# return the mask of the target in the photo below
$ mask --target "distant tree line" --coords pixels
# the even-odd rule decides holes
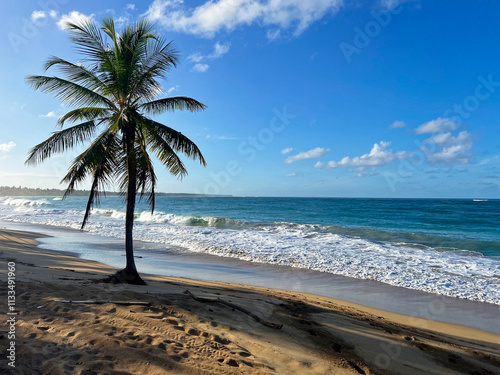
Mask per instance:
[[[57,189],[52,189],[30,188],[18,186],[0,186],[0,196],[55,196],[55,197],[64,195],[65,190]],[[85,190],[75,190],[72,195],[79,196],[84,196],[88,195],[89,191]],[[106,194],[113,195],[119,195],[114,192],[110,192]]]
[[[52,189],[30,188],[18,186],[0,186],[0,196],[47,196],[60,197],[64,195],[65,190],[57,189]],[[178,193],[163,193],[159,192],[161,193],[156,193],[156,196],[182,196],[187,197],[194,196],[192,197],[201,196],[222,196],[220,195],[206,195],[200,194]],[[74,190],[71,194],[71,196],[88,196],[90,192],[87,190]],[[117,196],[121,194],[117,192],[112,192],[106,191],[104,194],[107,196]]]

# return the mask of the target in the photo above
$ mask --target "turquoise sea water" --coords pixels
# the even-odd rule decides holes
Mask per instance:
[[[135,237],[140,240],[175,246],[186,251],[207,253],[255,262],[287,265],[359,278],[376,280],[398,286],[475,300],[500,304],[500,200],[391,199],[281,198],[197,197],[157,197],[155,214],[150,212],[144,203],[138,202],[136,213]],[[86,201],[86,197],[73,197],[63,201],[58,198],[16,198],[0,198],[0,219],[13,221],[78,228],[81,222]],[[110,197],[102,200],[101,205],[93,213],[87,228],[90,233],[123,238],[124,206],[121,197]]]

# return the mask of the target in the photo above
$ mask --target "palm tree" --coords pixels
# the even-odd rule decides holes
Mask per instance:
[[[91,20],[80,24],[68,23],[69,37],[83,56],[83,62],[72,63],[60,58],[51,56],[45,65],[45,70],[57,66],[65,77],[33,75],[27,77],[27,82],[35,89],[50,93],[68,105],[76,108],[59,118],[57,124],[62,129],[67,122],[77,124],[54,133],[46,140],[31,149],[26,162],[31,165],[39,163],[57,153],[90,141],[90,146],[76,157],[62,181],[68,184],[64,197],[70,195],[79,183],[90,177],[91,187],[82,226],[83,230],[94,205],[98,204],[105,187],[115,182],[119,183],[120,191],[126,199],[125,243],[126,257],[126,267],[114,275],[117,280],[135,284],[145,284],[137,272],[133,252],[133,227],[136,196],[145,197],[153,213],[157,179],[148,150],[154,153],[171,174],[181,178],[187,174],[184,164],[176,153],[180,152],[204,165],[205,161],[196,144],[179,132],[153,120],[148,116],[176,110],[200,111],[207,107],[196,100],[186,97],[170,97],[157,99],[163,89],[157,80],[165,77],[171,68],[177,65],[178,57],[170,42],[156,33],[152,24],[144,20],[125,26],[120,33],[116,32],[113,18],[106,18],[100,28]]]

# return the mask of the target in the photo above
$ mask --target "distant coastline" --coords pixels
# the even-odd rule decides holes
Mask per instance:
[[[65,190],[59,189],[47,189],[7,186],[0,186],[0,196],[20,196],[43,197],[41,196],[59,197],[64,195]],[[157,192],[155,196],[190,197],[232,197],[232,195],[199,194],[189,193],[171,193]],[[91,191],[85,190],[76,190],[70,195],[75,196],[88,196]],[[119,192],[106,191],[102,193],[107,196],[120,196]]]

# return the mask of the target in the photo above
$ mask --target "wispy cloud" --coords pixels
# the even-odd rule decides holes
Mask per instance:
[[[208,56],[210,59],[214,59],[219,58],[228,52],[230,48],[230,44],[231,43],[227,42],[223,44],[216,42],[214,46],[214,50],[212,54]]]
[[[272,30],[267,30],[266,35],[267,39],[271,40],[275,40],[279,38],[281,34],[281,30],[279,29],[276,29]]]
[[[387,148],[392,144],[389,142],[381,142],[374,144],[369,153],[361,156],[353,157],[346,156],[338,162],[334,161],[324,162],[318,162],[315,164],[315,168],[328,169],[332,168],[355,167],[362,167],[360,168],[368,167],[383,166],[391,163],[395,160],[409,158],[412,154],[405,151],[395,152]]]
[[[439,118],[430,121],[420,125],[415,130],[416,134],[435,133],[443,132],[457,129],[457,123],[452,119],[439,117]]]
[[[209,66],[207,63],[201,63],[205,60],[212,60],[217,59],[229,52],[230,47],[230,43],[228,42],[222,44],[218,42],[216,42],[211,53],[207,55],[204,55],[199,52],[196,52],[188,56],[187,60],[196,63],[193,68],[194,71],[200,72],[204,72],[208,70]],[[205,69],[200,71],[200,68]]]
[[[389,129],[401,128],[406,126],[406,123],[403,121],[399,121],[397,120],[393,122],[389,127]]]
[[[369,177],[378,176],[381,174],[377,172],[371,172],[365,173],[367,172],[363,172],[361,173],[356,174],[356,177],[359,178]]]
[[[224,140],[236,140],[241,138],[228,136],[220,135],[215,135],[209,134],[205,136],[207,137],[205,138],[209,139]]]
[[[177,85],[172,87],[171,87],[165,91],[165,94],[169,95],[176,91],[178,91],[179,87],[179,85]]]
[[[209,65],[207,64],[198,63],[193,66],[192,71],[199,72],[205,72],[209,69]]]
[[[200,53],[200,52],[195,52],[187,57],[187,60],[196,63],[201,61],[206,57]]]
[[[282,150],[281,153],[282,154],[284,155],[289,153],[294,150],[292,149],[294,148],[286,148]]]
[[[114,19],[114,20],[116,27],[120,28],[122,27],[129,22],[129,17],[127,16],[120,16]]]
[[[343,0],[295,0],[279,1],[257,0],[218,0],[207,1],[197,7],[190,8],[181,0],[155,0],[144,15],[150,19],[159,22],[165,29],[212,38],[217,33],[223,30],[231,31],[241,26],[255,24],[266,27],[271,27],[273,31],[268,36],[277,36],[275,29],[292,29],[295,35],[299,35],[313,23],[321,19],[327,14],[336,14],[343,4]]]
[[[46,118],[53,118],[58,117],[55,113],[54,111],[51,111],[49,112],[45,115],[39,115],[39,117]]]
[[[304,152],[300,152],[300,153],[296,155],[290,156],[283,161],[288,164],[301,160],[309,159],[314,158],[319,158],[331,150],[329,148],[325,148],[317,147],[317,148]]]
[[[395,8],[400,5],[410,1],[417,2],[417,3],[421,0],[381,0],[380,2],[381,6],[389,10],[391,10]]]
[[[126,4],[125,9],[128,10],[134,11],[136,8],[135,9],[135,4]]]
[[[73,11],[69,13],[62,15],[58,22],[57,21],[57,26],[62,30],[66,30],[67,26],[68,23],[79,24],[92,20],[94,16],[93,14],[89,16],[86,15],[77,11]]]
[[[296,177],[297,175],[297,173],[296,172],[292,172],[285,175],[287,177]]]
[[[0,152],[10,152],[16,145],[17,144],[11,141],[7,143],[4,143],[0,144]]]

